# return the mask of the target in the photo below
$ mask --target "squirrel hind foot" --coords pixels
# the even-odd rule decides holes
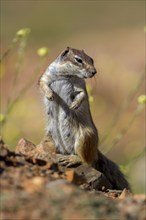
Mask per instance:
[[[81,160],[78,155],[67,155],[57,154],[57,159],[60,165],[68,167],[75,167],[81,164],[82,163]]]

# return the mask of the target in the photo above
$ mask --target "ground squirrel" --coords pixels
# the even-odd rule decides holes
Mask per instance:
[[[57,153],[64,155],[59,157],[62,163],[71,165],[83,162],[88,164],[94,167],[105,175],[111,183],[114,189],[121,189],[125,188],[130,189],[130,186],[116,164],[104,156],[98,149],[98,144],[99,140],[98,136],[98,132],[94,124],[91,116],[86,88],[84,79],[93,77],[96,73],[96,68],[95,70],[93,59],[86,54],[83,50],[79,50],[67,47],[49,66],[45,72],[40,78],[39,83],[40,88],[44,94],[46,108],[48,116],[48,120],[46,132],[46,137],[51,138],[54,143]]]

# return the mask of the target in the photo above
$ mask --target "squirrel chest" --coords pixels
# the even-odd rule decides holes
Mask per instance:
[[[81,79],[77,77],[62,77],[62,79],[56,80],[51,83],[50,87],[53,91],[54,93],[54,97],[55,101],[49,101],[46,97],[45,99],[45,103],[47,108],[48,118],[49,123],[48,124],[47,129],[47,133],[52,136],[53,139],[55,143],[56,149],[58,153],[69,154],[74,154],[75,150],[76,142],[80,135],[82,136],[84,132],[84,128],[87,127],[92,130],[96,132],[96,129],[92,121],[92,120],[89,108],[87,92],[86,90],[85,83],[84,79]],[[85,94],[86,94],[84,99],[78,108],[74,110],[70,109],[70,106],[73,101],[78,94],[78,93],[79,88],[80,89],[84,90]]]

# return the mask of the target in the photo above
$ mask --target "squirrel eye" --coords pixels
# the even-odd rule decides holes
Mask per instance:
[[[75,59],[78,63],[82,64],[83,62],[81,58],[77,57],[75,57]]]

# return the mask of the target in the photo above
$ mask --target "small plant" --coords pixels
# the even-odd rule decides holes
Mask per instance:
[[[135,97],[137,93],[141,87],[143,83],[144,79],[144,74],[142,74],[140,79],[138,83],[134,86],[133,90],[130,92],[128,96],[124,101],[122,105],[117,111],[112,120],[109,126],[109,127],[106,132],[105,136],[103,136],[101,140],[101,144],[103,144],[105,141],[110,135],[114,126],[116,126],[116,125],[121,117],[128,108]],[[140,101],[144,100],[145,95],[140,95],[138,99],[138,103],[140,103]],[[140,111],[141,107],[137,107],[140,109],[138,110],[136,110],[135,114],[137,115],[136,111]],[[131,120],[134,121],[135,117],[134,115],[134,118]],[[120,135],[119,136],[120,138]]]
[[[0,112],[0,124],[2,128],[7,124],[9,120],[9,116],[12,111],[12,109],[16,108],[17,103],[21,100],[23,96],[27,93],[29,89],[32,85],[36,77],[39,73],[41,68],[44,64],[46,58],[48,54],[49,50],[47,47],[43,47],[38,49],[37,52],[39,59],[39,61],[32,74],[28,82],[21,89],[17,95],[16,94],[17,85],[19,85],[19,80],[21,80],[20,74],[21,76],[22,72],[22,66],[25,59],[25,51],[28,44],[28,40],[31,30],[28,28],[24,28],[17,31],[11,43],[0,59],[0,62],[1,68],[6,57],[10,55],[12,51],[16,50],[16,54],[17,56],[16,61],[14,67],[15,68],[12,86],[11,94],[8,95],[8,98],[6,106],[4,112]],[[1,80],[3,77],[3,75],[1,75]]]
[[[138,117],[141,112],[144,108],[146,101],[146,95],[140,95],[137,100],[138,104],[137,107],[133,113],[133,114],[130,119],[127,123],[126,126],[121,129],[122,130],[118,132],[120,133],[113,139],[112,143],[108,149],[107,149],[106,153],[111,149],[116,146],[117,142],[118,144],[120,140],[125,136],[129,129],[132,125],[136,118],[137,117]]]

